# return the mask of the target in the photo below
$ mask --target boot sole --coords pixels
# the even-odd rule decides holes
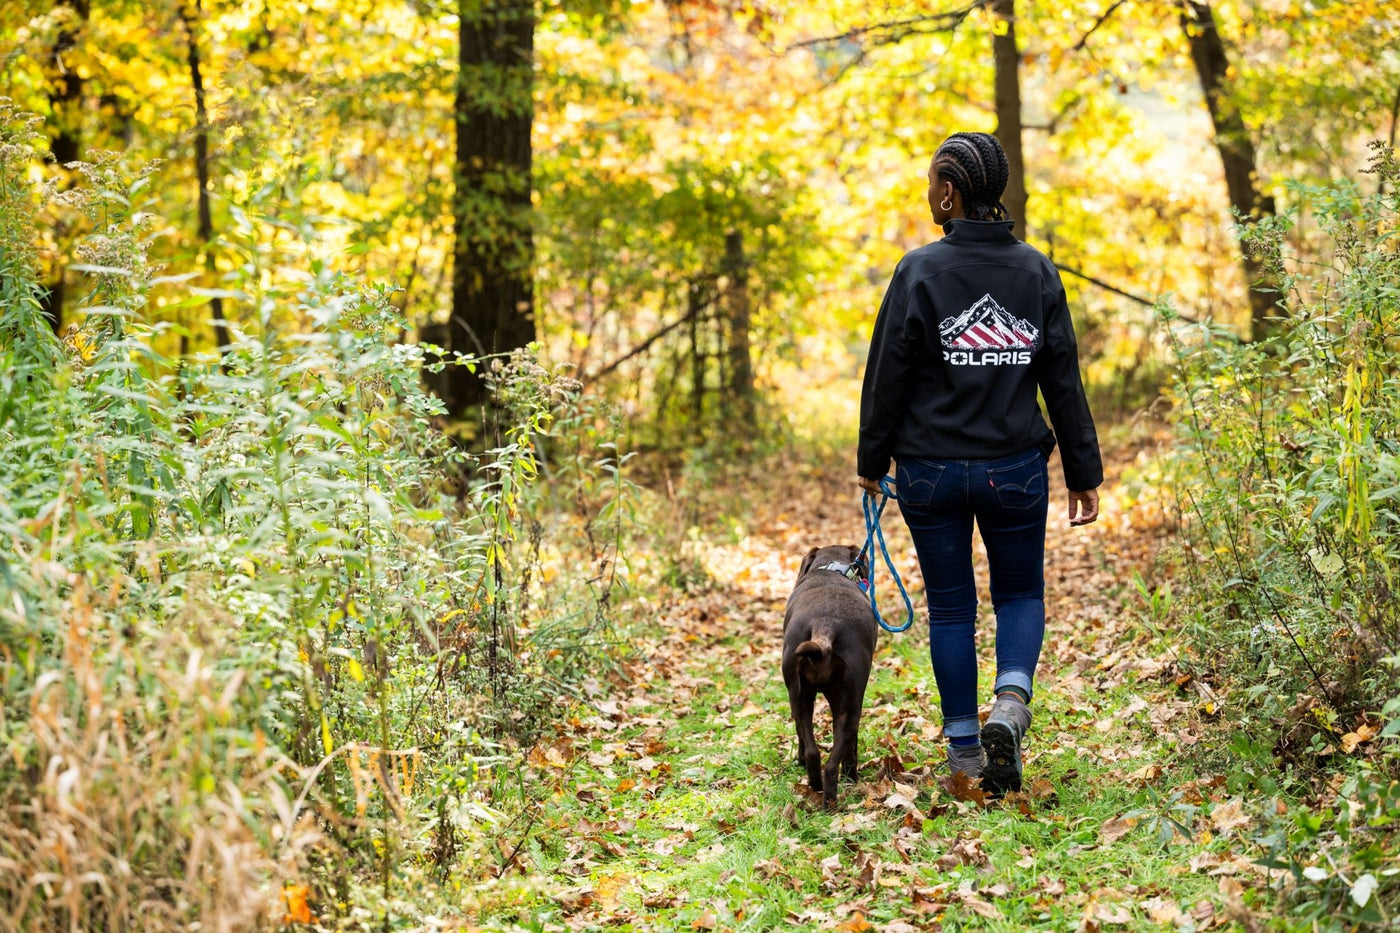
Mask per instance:
[[[981,731],[981,741],[986,757],[982,775],[982,787],[995,797],[1008,792],[1019,792],[1022,786],[1022,769],[1019,743],[1011,726],[1000,722],[988,722]]]

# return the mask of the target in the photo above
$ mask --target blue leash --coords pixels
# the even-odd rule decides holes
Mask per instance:
[[[875,506],[875,495],[866,490],[863,496],[863,509],[867,534],[857,562],[863,561],[877,539],[885,562],[904,601],[907,611],[907,618],[903,626],[893,627],[884,621],[877,606],[875,591],[875,568],[873,558],[870,567],[868,592],[871,608],[879,625],[888,632],[899,633],[908,629],[914,621],[914,611],[912,602],[892,561],[880,525],[880,519],[888,500],[898,498],[896,492],[890,484],[890,477],[886,476],[879,480],[880,502]]]

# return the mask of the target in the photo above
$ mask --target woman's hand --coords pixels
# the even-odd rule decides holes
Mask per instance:
[[[864,491],[873,495],[877,495],[881,493],[879,485],[879,479],[872,479],[865,477],[858,477],[858,484]]]
[[[1095,522],[1099,515],[1099,496],[1096,488],[1084,491],[1068,491],[1068,514],[1070,525],[1075,526],[1085,525]]]

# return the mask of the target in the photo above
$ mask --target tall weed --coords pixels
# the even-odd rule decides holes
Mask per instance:
[[[1217,676],[1230,686],[1231,721],[1247,743],[1271,749],[1286,778],[1319,778],[1321,811],[1268,817],[1273,833],[1260,839],[1272,864],[1289,871],[1283,890],[1294,914],[1319,924],[1390,923],[1383,906],[1396,891],[1394,827],[1400,820],[1400,555],[1400,374],[1393,363],[1400,345],[1400,170],[1391,149],[1377,145],[1371,171],[1380,177],[1379,193],[1363,194],[1356,183],[1295,190],[1317,225],[1318,252],[1303,254],[1285,245],[1303,222],[1297,212],[1254,225],[1250,242],[1283,284],[1278,334],[1261,343],[1242,344],[1221,329],[1181,322],[1166,308],[1176,365],[1170,392],[1178,445],[1166,468],[1183,531],[1183,561],[1190,584],[1177,600],[1202,676]],[[1325,772],[1348,771],[1329,783]]]
[[[627,486],[607,436],[576,446],[578,483],[592,483],[588,535],[611,529],[580,583],[566,552],[579,544],[544,518],[552,507],[539,487],[539,439],[584,411],[575,384],[522,361],[500,371],[500,444],[480,459],[464,454],[435,427],[442,405],[421,390],[422,351],[396,341],[403,325],[385,290],[350,282],[317,258],[314,225],[263,221],[257,202],[237,206],[228,245],[241,261],[219,292],[243,312],[222,355],[171,360],[157,352],[165,327],[147,324],[148,288],[177,286],[147,262],[151,168],[132,171],[114,156],[79,167],[85,182],[63,197],[93,223],[79,257],[93,287],[77,325],[58,341],[40,312],[31,222],[36,201],[58,195],[31,185],[35,124],[0,101],[0,604],[0,929],[256,929],[285,919],[383,923],[451,908],[435,879],[479,873],[495,810],[486,775],[510,764],[509,746],[549,719],[573,675],[610,651],[612,639],[577,639],[606,629],[615,578],[599,581],[591,567],[624,560]],[[194,306],[208,293],[189,289],[177,299]]]
[[[1400,557],[1396,534],[1400,516],[1400,375],[1392,365],[1400,333],[1400,211],[1394,194],[1363,195],[1355,184],[1299,190],[1331,247],[1323,261],[1288,253],[1284,243],[1297,215],[1258,225],[1251,244],[1281,276],[1286,326],[1271,340],[1243,345],[1221,330],[1171,320],[1177,372],[1170,390],[1180,445],[1172,466],[1177,508],[1186,520],[1191,568],[1198,571],[1195,610],[1210,623],[1194,630],[1213,660],[1284,697],[1310,692],[1322,705],[1323,737],[1333,717],[1379,711],[1397,685],[1392,674],[1376,660],[1400,653],[1400,605],[1393,597]],[[1394,188],[1396,167],[1392,154],[1382,149],[1374,167]]]

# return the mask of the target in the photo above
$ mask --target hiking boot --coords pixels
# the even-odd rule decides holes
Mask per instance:
[[[966,746],[959,746],[949,745],[946,750],[951,773],[964,772],[969,779],[978,779],[982,774],[985,760],[981,745]]]
[[[1021,742],[1030,723],[1031,714],[1026,704],[1013,694],[1003,694],[997,698],[981,731],[981,743],[986,753],[986,763],[982,773],[982,787],[994,796],[1022,789]]]

